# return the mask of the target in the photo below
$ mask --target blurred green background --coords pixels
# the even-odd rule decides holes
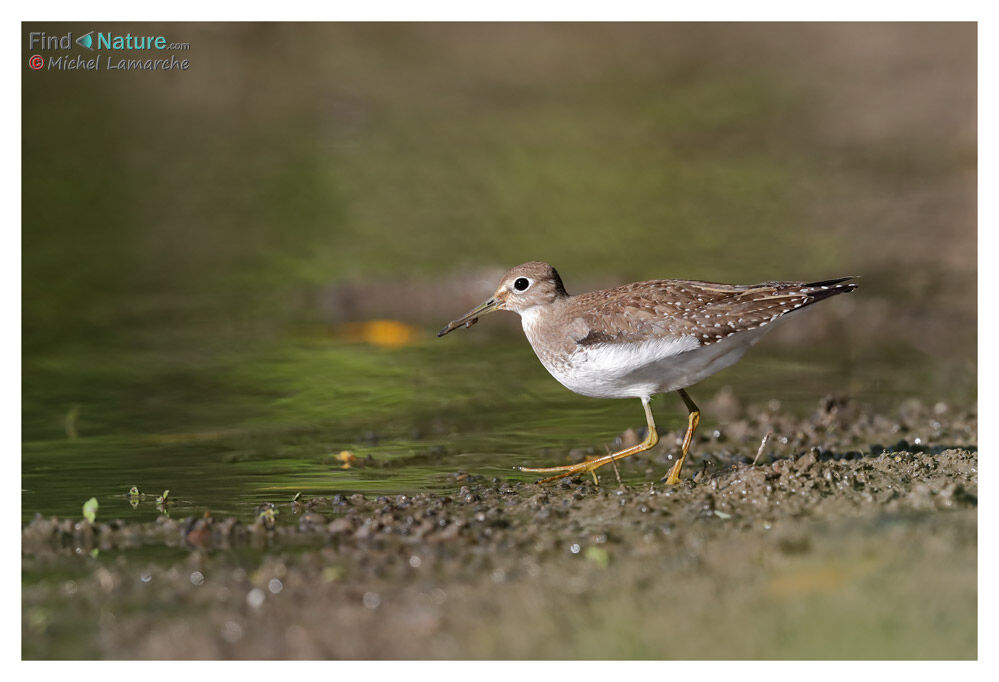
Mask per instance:
[[[513,464],[562,462],[570,448],[604,448],[622,429],[644,422],[636,401],[594,401],[571,394],[546,375],[509,314],[438,341],[432,332],[490,294],[501,271],[525,260],[546,260],[557,266],[570,292],[661,276],[740,282],[861,275],[861,288],[778,329],[740,364],[691,390],[703,402],[728,385],[745,403],[780,398],[788,409],[808,410],[826,393],[846,395],[884,411],[911,397],[973,405],[976,399],[976,26],[972,24],[102,24],[97,30],[160,34],[190,44],[191,70],[167,72],[23,72],[22,513],[78,514],[81,501],[96,494],[113,514],[132,514],[122,495],[132,484],[154,493],[169,487],[183,509],[250,514],[255,503],[297,492],[408,491],[453,485],[445,474],[461,469],[505,477]],[[401,322],[391,345],[369,343],[354,324],[384,319]],[[655,404],[664,428],[681,428],[679,402],[666,397]],[[25,23],[22,31],[83,34],[95,25]],[[344,448],[369,461],[345,471],[334,457]]]

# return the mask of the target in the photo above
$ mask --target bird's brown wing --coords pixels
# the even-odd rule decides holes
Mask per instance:
[[[766,282],[754,285],[735,285],[683,280],[656,280],[631,284],[613,289],[592,292],[574,297],[569,315],[573,319],[566,325],[578,345],[628,343],[644,341],[651,337],[676,336],[693,336],[703,345],[709,345],[738,332],[762,327],[789,313],[834,295],[852,291],[857,285],[849,277],[821,282]]]

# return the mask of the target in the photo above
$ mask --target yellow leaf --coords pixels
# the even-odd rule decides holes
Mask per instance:
[[[337,330],[338,334],[349,341],[368,343],[383,348],[400,348],[414,343],[418,336],[418,331],[415,327],[396,320],[371,320],[363,322],[348,323],[340,326]]]

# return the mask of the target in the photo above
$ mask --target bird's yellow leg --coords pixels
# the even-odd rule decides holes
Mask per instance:
[[[680,473],[686,457],[695,431],[699,422],[700,413],[699,409],[682,388],[677,391],[683,400],[688,410],[688,427],[682,443],[680,457],[676,463],[672,468],[665,482],[668,485],[678,484]]]
[[[649,404],[648,398],[643,398],[642,403],[646,414],[648,427],[646,439],[637,445],[618,452],[575,464],[555,467],[534,468],[526,467],[516,467],[519,471],[537,473],[544,473],[561,472],[556,475],[536,481],[540,484],[549,482],[582,472],[593,471],[599,467],[649,449],[656,445],[659,439]]]

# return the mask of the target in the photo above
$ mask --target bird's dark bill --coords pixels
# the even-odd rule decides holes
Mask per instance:
[[[500,306],[502,302],[496,298],[492,298],[459,318],[450,322],[436,334],[439,338],[462,326],[468,328],[475,324],[482,315],[495,311]]]

